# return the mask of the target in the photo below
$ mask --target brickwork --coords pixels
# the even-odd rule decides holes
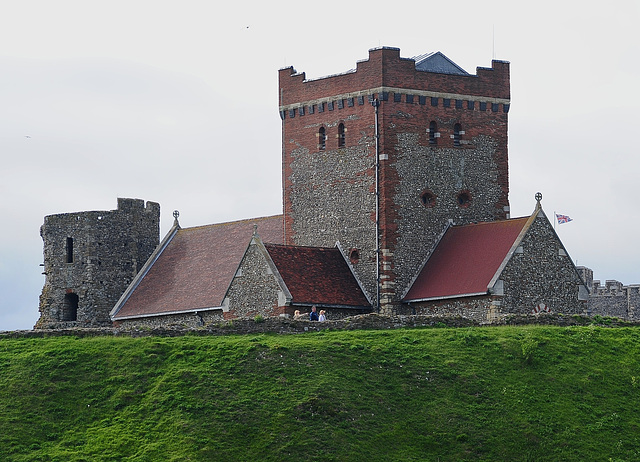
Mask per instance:
[[[413,60],[401,58],[398,49],[383,48],[370,51],[368,60],[359,62],[355,71],[315,80],[307,80],[291,68],[280,70],[280,112],[283,123],[283,168],[285,243],[330,246],[337,239],[346,248],[357,248],[362,258],[354,267],[370,294],[376,293],[376,189],[379,193],[379,221],[381,297],[383,311],[392,312],[400,308],[400,296],[424,256],[449,219],[455,219],[460,224],[476,221],[502,219],[508,216],[507,116],[510,96],[508,63],[494,61],[491,69],[478,69],[476,75],[452,75],[417,71]],[[376,114],[371,102],[379,100],[378,119],[380,166],[376,185]],[[342,123],[346,127],[345,147],[339,147],[338,125]],[[431,195],[432,203],[425,205],[425,193]],[[322,140],[321,128],[327,134],[326,142]]]
[[[45,282],[40,298],[40,318],[34,328],[86,326],[111,326],[109,312],[159,243],[159,204],[135,199],[118,199],[118,209],[111,211],[94,211],[46,216],[40,232],[44,243],[44,266]]]

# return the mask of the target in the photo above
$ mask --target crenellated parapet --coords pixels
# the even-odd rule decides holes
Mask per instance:
[[[606,280],[603,285],[600,280],[593,280],[593,272],[589,268],[583,267],[577,267],[590,291],[590,297],[588,303],[588,311],[590,315],[610,316],[630,320],[640,320],[640,284],[625,285],[619,281],[615,280]]]

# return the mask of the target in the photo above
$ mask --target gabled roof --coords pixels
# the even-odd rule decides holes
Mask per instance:
[[[537,214],[537,209],[533,216],[515,219],[450,227],[446,232],[426,262],[403,301],[410,302],[486,294],[510,257]]]
[[[178,227],[170,232],[154,255],[129,287],[111,313],[113,320],[135,317],[195,310],[221,306],[227,289],[239,265],[246,248],[252,237],[255,225],[260,235],[272,242],[283,243],[283,216],[274,216],[182,229]]]
[[[423,71],[447,74],[462,75],[469,75],[465,70],[456,64],[442,53],[438,51],[424,54],[412,58],[415,62],[415,68],[419,71]]]
[[[338,248],[328,248],[278,245],[265,242],[264,246],[277,269],[292,298],[292,303],[296,305],[308,305],[352,307],[371,307],[368,300]]]

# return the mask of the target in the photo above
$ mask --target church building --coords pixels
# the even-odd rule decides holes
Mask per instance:
[[[585,312],[588,290],[542,209],[539,194],[530,217],[510,218],[507,135],[510,103],[509,63],[494,60],[490,68],[479,68],[471,75],[439,52],[404,59],[397,48],[370,49],[368,58],[344,73],[311,80],[291,67],[279,70],[279,112],[282,123],[283,215],[181,229],[176,212],[173,227],[151,254],[109,313],[112,323],[123,325],[202,324],[216,320],[261,316],[292,316],[296,309],[307,313],[313,305],[328,312],[330,320],[361,313],[453,315],[488,321],[513,313],[549,312],[579,314]],[[42,317],[52,309],[41,302]],[[76,287],[63,287],[67,293],[75,293]]]

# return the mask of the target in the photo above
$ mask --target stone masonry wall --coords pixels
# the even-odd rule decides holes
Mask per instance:
[[[114,327],[125,330],[130,329],[170,329],[174,328],[185,329],[195,329],[200,328],[208,324],[217,323],[224,321],[224,316],[221,309],[204,311],[146,317],[121,320],[114,323]]]
[[[118,209],[111,211],[95,211],[61,214],[47,216],[41,229],[44,246],[44,264],[45,282],[40,298],[40,316],[35,328],[45,328],[55,326],[111,326],[109,312],[159,243],[159,204],[135,199],[118,199]]]
[[[586,312],[586,300],[579,300],[579,288],[583,283],[573,264],[545,215],[541,210],[522,242],[521,251],[517,250],[505,268],[501,276],[504,286],[504,293],[500,310],[502,314],[530,314],[542,303],[551,313],[572,314],[581,314]]]
[[[404,306],[402,315],[422,315],[446,318],[462,318],[471,320],[478,323],[486,323],[495,321],[498,318],[495,303],[500,297],[490,296],[484,296],[480,297],[469,297],[418,303]]]
[[[625,285],[618,281],[614,280],[606,280],[603,286],[599,280],[593,280],[593,270],[582,266],[577,268],[589,290],[590,294],[587,311],[590,315],[611,316],[628,320],[640,320],[640,284]]]
[[[264,317],[277,316],[284,312],[284,296],[268,263],[266,257],[264,247],[253,238],[235,276],[229,288],[225,302],[228,309],[224,314],[225,319],[241,318],[245,317],[252,318],[259,315]]]
[[[357,70],[310,81],[290,68],[280,70],[280,114],[283,121],[283,169],[285,244],[332,246],[337,239],[346,250],[357,249],[360,257],[354,268],[370,295],[376,294],[376,166],[375,109],[370,102],[379,100],[379,118],[380,264],[383,312],[398,310],[402,294],[418,266],[450,218],[458,224],[506,218],[508,214],[507,116],[510,96],[508,63],[493,61],[491,69],[478,68],[476,75],[453,75],[416,71],[414,60],[401,58],[398,49],[382,48],[369,51],[369,60],[358,62]],[[344,146],[339,146],[338,124],[345,126]],[[321,127],[328,137],[324,149],[319,138]]]
[[[502,187],[498,180],[498,169],[495,159],[497,141],[482,135],[470,140],[463,148],[448,147],[434,148],[426,146],[418,140],[418,135],[405,133],[399,136],[395,166],[400,180],[396,188],[395,201],[397,233],[395,248],[395,268],[397,293],[403,294],[419,270],[424,258],[428,255],[450,219],[457,224],[465,224],[477,221],[494,221],[501,211],[494,206],[502,199]],[[467,190],[473,199],[462,207],[457,200],[457,193]],[[425,191],[429,191],[435,204],[424,204],[420,197]]]

